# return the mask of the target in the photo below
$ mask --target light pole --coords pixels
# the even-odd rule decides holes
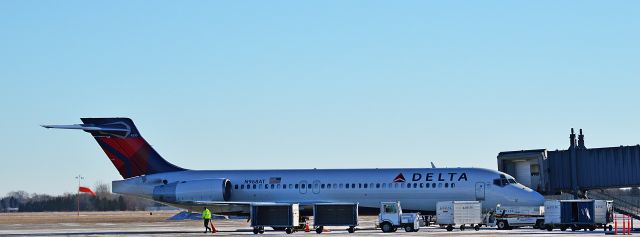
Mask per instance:
[[[79,200],[81,180],[85,178],[79,174],[79,175],[75,177],[78,181],[77,196],[76,194],[77,200],[77,214],[79,217],[80,204],[80,200]]]

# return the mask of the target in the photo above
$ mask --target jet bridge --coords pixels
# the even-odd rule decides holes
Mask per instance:
[[[640,187],[640,145],[597,148],[585,148],[584,136],[581,129],[576,143],[576,135],[572,130],[570,137],[570,147],[566,150],[549,151],[545,149],[499,152],[498,157],[498,169],[515,177],[518,182],[544,194],[556,194],[562,192],[581,194],[588,190],[599,189],[634,187]]]

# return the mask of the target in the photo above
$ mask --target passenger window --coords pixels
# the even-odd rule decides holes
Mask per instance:
[[[411,184],[407,184],[406,188],[407,186],[407,188],[411,188]]]
[[[436,188],[436,184],[434,183],[432,183],[432,188]]]
[[[265,184],[265,189],[268,189],[269,188],[267,184]]]
[[[376,186],[376,188],[380,188],[380,183],[377,183]]]
[[[449,187],[449,183],[445,183],[444,187],[447,188]]]
[[[429,182],[428,184],[427,182],[425,185],[425,188],[429,188],[430,186]]]
[[[297,184],[295,184],[295,189],[298,189],[299,187],[299,185]]]
[[[281,188],[281,184],[277,184],[277,189],[280,189]],[[285,184],[285,186],[286,186],[286,185]]]
[[[351,188],[354,189],[355,189],[356,184],[355,186],[355,184],[351,184]]]
[[[321,184],[321,189],[325,189],[325,184]]]
[[[318,184],[316,182],[314,185],[314,188],[318,189],[316,188],[318,188]]]
[[[451,183],[451,188],[454,188],[455,187],[455,183]]]
[[[424,184],[422,183],[420,183],[419,186],[421,188],[423,188]]]
[[[275,185],[273,184],[271,184],[271,189],[274,189]]]
[[[344,186],[344,184],[339,184],[339,188],[342,189]]]
[[[442,183],[438,183],[438,188],[442,188]]]
[[[358,186],[358,188],[362,188],[362,183],[359,183]]]
[[[400,186],[398,185],[400,184],[396,183],[394,184],[395,188],[398,188]]]
[[[285,189],[287,189],[287,185],[285,184],[283,184],[282,188]]]
[[[234,189],[238,189],[238,185],[236,184],[234,187]]]
[[[364,188],[368,188],[368,184],[365,183],[364,186]]]
[[[345,187],[347,189],[349,189],[349,184],[346,184]]]
[[[417,183],[414,183],[413,186],[413,188],[416,188],[417,187]]]
[[[386,183],[383,183],[382,186],[383,189],[386,188]]]

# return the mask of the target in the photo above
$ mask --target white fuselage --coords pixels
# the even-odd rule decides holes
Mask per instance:
[[[495,181],[514,178],[501,172],[479,168],[446,168],[400,169],[319,169],[297,170],[240,170],[218,171],[196,171],[190,170],[149,175],[113,182],[113,192],[127,194],[152,199],[154,187],[167,183],[209,179],[229,179],[232,185],[229,202],[268,202],[308,204],[333,202],[340,203],[359,203],[360,207],[377,209],[382,201],[401,201],[403,209],[429,213],[434,212],[438,201],[481,201],[484,209],[493,209],[498,204],[509,206],[539,206],[544,204],[544,198],[538,193],[520,184],[514,182],[503,184]],[[190,208],[189,205],[178,203],[167,203],[176,206]]]

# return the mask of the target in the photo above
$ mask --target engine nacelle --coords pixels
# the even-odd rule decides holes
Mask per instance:
[[[229,179],[206,179],[202,180],[194,180],[171,183],[154,187],[153,195],[153,199],[161,202],[174,203],[180,203],[202,201],[229,201],[231,194],[231,183]]]

